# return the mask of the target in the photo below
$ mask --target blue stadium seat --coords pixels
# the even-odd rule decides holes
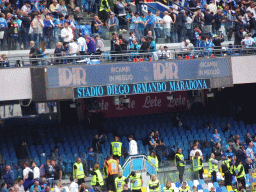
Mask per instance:
[[[215,188],[219,187],[219,186],[218,182],[214,182],[213,184]]]
[[[201,184],[197,185],[197,190],[203,190],[203,188]]]

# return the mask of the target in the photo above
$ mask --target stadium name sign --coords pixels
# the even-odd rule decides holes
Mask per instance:
[[[157,93],[163,92],[178,91],[186,91],[191,90],[206,89],[211,88],[210,83],[210,79],[199,79],[197,80],[182,80],[178,81],[160,82],[142,83],[132,84],[110,85],[102,86],[80,87],[74,88],[74,98],[82,98],[95,97],[106,96],[125,95],[136,94]]]

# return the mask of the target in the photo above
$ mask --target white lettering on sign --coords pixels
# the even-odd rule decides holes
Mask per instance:
[[[144,104],[142,107],[145,108],[157,107],[161,107],[161,99],[157,99],[157,95],[154,99],[150,98],[150,96],[146,96]]]
[[[170,101],[168,105],[168,107],[174,108],[175,107],[185,105],[187,104],[186,98],[185,97],[181,97],[181,96],[180,94],[178,98],[175,98],[171,100]]]
[[[200,66],[199,64],[200,68],[216,67],[218,66],[217,62],[200,62]]]
[[[125,81],[123,80],[128,81],[133,80],[133,75],[118,75],[114,76],[109,76],[109,81],[112,82],[121,81]]]
[[[122,67],[111,67],[111,73],[119,73],[122,72],[120,73],[126,72],[127,73],[131,71],[129,66],[126,66]]]
[[[166,62],[165,64],[159,63],[155,63],[153,64],[153,68],[154,80],[160,80],[165,79],[165,78],[169,80],[170,79],[178,79],[178,65],[176,63],[172,62]]]
[[[59,77],[59,85],[62,86],[77,86],[86,85],[86,72],[84,68],[80,67],[74,67],[70,70],[69,68],[60,68],[58,69]]]
[[[104,102],[104,100],[103,98],[101,102],[99,102],[100,110],[102,111],[106,111],[110,108],[107,107],[109,107],[109,103],[108,102]]]
[[[120,102],[120,103],[121,104],[117,105],[116,110],[122,110],[126,108],[129,109],[134,109],[135,107],[135,101],[133,100],[131,100],[127,107],[123,107],[125,106]]]

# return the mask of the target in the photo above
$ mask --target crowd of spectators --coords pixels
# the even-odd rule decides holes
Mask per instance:
[[[139,50],[144,51],[148,49],[154,51],[160,37],[164,37],[166,43],[170,42],[179,43],[190,40],[194,47],[201,47],[208,49],[221,45],[224,39],[231,40],[234,36],[234,43],[229,46],[243,46],[247,48],[255,44],[255,31],[256,27],[255,14],[255,5],[250,0],[233,0],[229,1],[221,0],[211,0],[191,1],[185,0],[181,1],[177,0],[172,4],[168,4],[170,8],[162,13],[156,10],[152,12],[152,8],[148,8],[149,12],[142,9],[142,1],[135,1],[136,11],[133,12],[131,1],[127,0],[125,1],[119,0],[115,3],[109,0],[95,1],[56,1],[58,0],[48,1],[43,0],[23,1],[19,0],[17,1],[4,1],[0,6],[1,11],[0,18],[0,36],[1,50],[8,49],[29,49],[29,41],[34,41],[37,47],[43,41],[46,43],[45,48],[53,48],[54,43],[70,43],[73,38],[74,43],[79,38],[82,31],[82,38],[85,36],[82,25],[89,25],[83,23],[84,15],[93,14],[94,18],[89,29],[86,33],[94,39],[105,28],[108,32],[102,35],[104,38],[112,33],[120,33],[128,31],[133,40],[129,40],[128,49],[132,49],[135,53]],[[121,39],[126,39],[128,38],[113,37],[115,40],[115,47],[111,46],[111,51],[121,50],[122,46]],[[144,38],[150,46],[142,46]],[[83,15],[81,12],[81,7],[87,13]],[[71,13],[66,7],[70,7]],[[84,5],[89,3],[89,7]]]

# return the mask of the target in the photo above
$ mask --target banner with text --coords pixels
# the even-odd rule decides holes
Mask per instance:
[[[174,99],[168,100],[167,97],[170,93],[155,93],[149,94],[131,95],[126,98],[130,98],[130,103],[127,105],[122,104],[121,102],[116,106],[113,100],[113,97],[97,97],[97,101],[99,104],[99,111],[91,111],[90,113],[100,113],[107,117],[121,117],[137,115],[154,114],[158,113],[175,112],[184,111],[189,109],[191,105],[186,91],[176,92],[172,93]],[[87,115],[85,111],[86,105],[84,101],[85,99],[81,99],[82,111],[85,117]]]
[[[200,79],[207,79],[215,77],[223,77],[230,76],[230,69],[229,58],[213,58],[209,59],[180,60],[161,62],[151,62],[112,64],[90,65],[51,67],[47,67],[48,83],[48,88],[71,87],[90,87],[100,85],[100,86],[109,85],[132,84],[151,82],[162,82],[176,80],[193,79],[191,80]]]
[[[132,84],[112,85],[102,86],[82,87],[74,88],[74,98],[79,98],[98,97],[105,96],[126,95],[136,94],[157,93],[162,92],[183,91],[206,89],[211,88],[210,83],[210,79],[199,79],[197,80],[184,80],[180,81],[160,82],[144,83]]]

